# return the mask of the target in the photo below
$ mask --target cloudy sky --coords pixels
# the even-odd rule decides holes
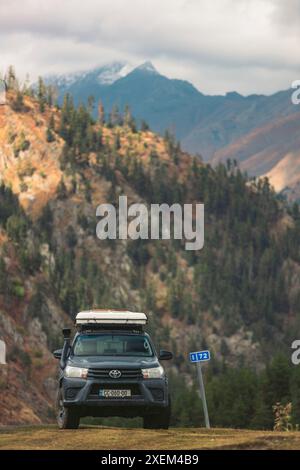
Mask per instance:
[[[269,93],[290,87],[291,82],[300,78],[300,0],[62,0],[0,0],[0,37],[1,43],[0,72],[10,64],[14,64],[19,75],[24,76],[27,71],[34,80],[39,74],[64,73],[87,69],[113,61],[124,60],[134,65],[150,59],[158,70],[169,77],[187,79],[205,93],[222,93],[233,90],[246,94],[257,92]]]

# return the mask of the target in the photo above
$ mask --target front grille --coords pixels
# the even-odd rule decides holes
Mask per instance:
[[[134,379],[140,379],[143,377],[142,374],[141,369],[115,369],[109,368],[111,369],[89,368],[88,373],[88,378],[99,379],[121,380]],[[112,370],[118,370],[121,372],[121,376],[117,379],[113,379],[109,376],[109,372]]]

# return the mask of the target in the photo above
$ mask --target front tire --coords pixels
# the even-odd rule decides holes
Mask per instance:
[[[170,424],[171,410],[170,404],[169,406],[161,410],[160,414],[147,415],[143,417],[143,428],[146,429],[168,429]]]
[[[75,409],[65,407],[63,404],[63,396],[62,389],[60,389],[58,393],[57,400],[57,422],[59,429],[75,429],[79,428],[80,418],[78,414]]]

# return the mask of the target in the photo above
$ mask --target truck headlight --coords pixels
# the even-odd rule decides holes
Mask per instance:
[[[164,370],[162,366],[157,367],[144,369],[142,369],[142,374],[144,379],[149,379],[162,378],[164,375]]]
[[[67,366],[65,369],[64,373],[65,377],[72,378],[80,378],[85,379],[87,378],[88,370],[87,368],[83,368],[71,366]]]

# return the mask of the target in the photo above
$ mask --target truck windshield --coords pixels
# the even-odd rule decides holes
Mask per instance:
[[[73,349],[74,356],[135,356],[150,357],[154,355],[150,344],[146,336],[142,335],[104,334],[82,334],[77,337]]]

